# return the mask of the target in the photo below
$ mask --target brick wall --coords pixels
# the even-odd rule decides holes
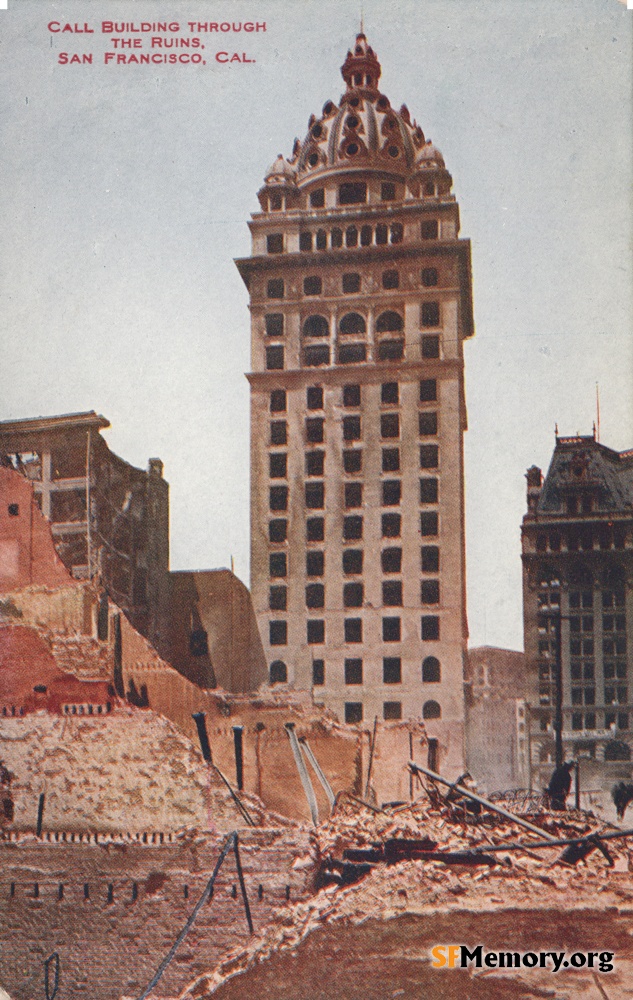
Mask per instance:
[[[12,996],[44,996],[43,961],[56,950],[61,960],[60,996],[67,1000],[118,1000],[122,995],[139,996],[180,932],[207,883],[224,839],[197,837],[177,845],[149,846],[126,844],[42,844],[34,840],[0,844],[0,981]],[[313,892],[307,869],[292,868],[295,859],[308,854],[308,836],[301,832],[259,829],[240,832],[240,855],[256,933],[275,918],[279,907],[306,899]],[[157,989],[156,996],[177,996],[190,981],[211,967],[233,947],[247,942],[249,935],[233,855],[229,855],[217,881],[212,901],[206,904]]]

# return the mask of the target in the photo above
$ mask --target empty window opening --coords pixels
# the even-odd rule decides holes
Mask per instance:
[[[344,502],[346,508],[354,508],[362,506],[362,500],[363,488],[361,483],[354,482],[352,483],[346,483],[344,487]]]
[[[436,359],[440,357],[440,340],[439,336],[424,335],[422,338],[422,357],[426,359]]]
[[[381,519],[382,529],[382,536],[390,538],[395,537],[399,537],[401,533],[401,518],[400,514],[388,513],[390,514],[383,514]]]
[[[382,284],[383,288],[388,290],[393,289],[397,289],[399,286],[399,272],[396,270],[389,270],[382,273]]]
[[[196,657],[208,656],[208,636],[206,631],[203,627],[199,627],[192,630],[189,637],[189,648],[190,654]]]
[[[399,448],[382,448],[382,472],[392,472],[399,471],[400,467],[400,452]]]
[[[286,610],[287,606],[287,589],[285,586],[277,585],[269,587],[269,609],[274,610]]]
[[[398,313],[392,310],[387,310],[379,315],[376,322],[376,330],[378,333],[387,332],[398,332],[403,330],[404,322],[402,316]]]
[[[360,416],[349,416],[344,418],[343,419],[343,437],[345,441],[350,441],[359,440],[361,436],[361,420]]]
[[[324,537],[324,517],[312,517],[307,519],[306,524],[306,533],[307,541],[323,541]]]
[[[421,567],[423,572],[438,572],[440,559],[439,548],[438,546],[423,546],[421,550]]]
[[[440,603],[440,597],[439,580],[423,580],[421,583],[421,603],[425,605],[436,605]]]
[[[311,207],[316,208],[320,208],[324,207],[325,203],[325,190],[321,188],[312,191],[309,196],[309,202]]]
[[[307,367],[316,367],[324,365],[329,365],[330,361],[330,348],[326,345],[306,346],[304,350],[304,365]]]
[[[363,570],[363,551],[356,549],[348,549],[343,551],[342,562],[343,573],[347,575],[360,574]]]
[[[270,645],[287,645],[287,621],[269,621],[269,639]]]
[[[283,236],[280,232],[279,234],[269,234],[267,237],[267,253],[272,254],[283,253]]]
[[[316,659],[312,661],[312,680],[313,686],[323,686],[325,683],[325,661],[322,659]]]
[[[273,685],[279,683],[287,683],[287,666],[282,660],[275,660],[270,664],[269,672],[270,684]]]
[[[358,473],[362,471],[362,451],[358,449],[356,450],[345,450],[343,453],[343,457],[344,471],[348,474]]]
[[[284,283],[283,279],[270,279],[267,283],[267,298],[280,299],[284,298]]]
[[[435,657],[428,657],[423,661],[422,668],[422,679],[423,683],[437,683],[441,682],[441,669],[439,660]]]
[[[324,551],[313,550],[307,552],[306,559],[306,575],[310,577],[315,577],[323,576],[324,572]]]
[[[348,384],[343,387],[343,405],[346,407],[353,407],[360,406],[361,400],[361,387],[357,384]]]
[[[376,227],[375,241],[377,245],[386,245],[388,242],[388,229],[387,225],[383,223],[379,223]]]
[[[274,453],[269,455],[269,474],[271,478],[285,478],[287,474],[287,455],[284,453]]]
[[[363,707],[362,703],[349,703],[345,702],[345,722],[348,724],[358,724],[362,722],[363,718]]]
[[[420,504],[433,504],[438,502],[438,479],[433,477],[424,477],[420,479]]]
[[[273,445],[283,445],[287,443],[287,422],[284,420],[279,420],[277,421],[272,421],[270,425],[270,443]]]
[[[420,468],[425,469],[434,469],[438,467],[439,461],[439,447],[436,445],[420,445]]]
[[[383,683],[388,684],[398,684],[402,682],[402,678],[401,657],[387,657],[383,659]]]
[[[384,721],[396,721],[402,719],[402,702],[394,701],[383,702],[383,717]]]
[[[363,661],[359,658],[345,658],[344,667],[345,685],[361,685],[363,682]]]
[[[382,414],[380,420],[380,426],[381,436],[384,438],[395,438],[399,437],[400,431],[400,424],[399,415],[396,413],[389,413],[385,414]]]
[[[437,719],[441,718],[441,709],[439,703],[433,700],[431,700],[424,703],[422,715],[424,720]]]
[[[389,382],[381,384],[381,403],[386,404],[393,404],[397,405],[399,402],[399,387],[397,382]]]
[[[327,235],[325,230],[319,229],[316,234],[316,250],[325,250],[327,247]]]
[[[436,411],[424,411],[419,413],[419,432],[420,436],[433,436],[437,435],[438,429],[438,416]]]
[[[346,609],[350,607],[354,608],[363,607],[364,592],[363,583],[344,583],[343,594],[343,604]]]
[[[383,182],[381,185],[381,200],[386,201],[391,201],[396,199],[396,187],[395,183],[387,182]]]
[[[266,370],[280,370],[284,368],[284,347],[275,345],[266,348]]]
[[[426,220],[421,223],[421,239],[426,240],[437,239],[439,231],[438,219],[429,219],[431,220]]]
[[[399,547],[391,547],[383,550],[381,554],[381,565],[383,573],[400,573],[402,564],[402,549]]]
[[[398,617],[386,617],[382,619],[382,633],[383,641],[388,642],[399,642],[401,638],[401,619]]]
[[[308,509],[321,509],[324,507],[325,489],[324,483],[320,482],[310,483],[305,484],[305,504]]]
[[[321,644],[325,642],[325,624],[324,620],[309,620],[307,623],[307,644]]]
[[[303,286],[305,295],[320,295],[322,291],[322,279],[318,276],[309,276],[304,279]]]
[[[287,520],[283,518],[275,518],[270,521],[268,530],[269,534],[269,541],[278,543],[286,541],[287,537]]]
[[[437,641],[440,637],[440,619],[436,616],[423,616],[421,620],[421,635],[423,641]]]
[[[391,506],[400,504],[401,500],[401,480],[385,480],[382,484],[382,506]]]
[[[364,203],[367,199],[367,185],[362,182],[349,182],[339,185],[339,204],[343,205],[350,204]]]
[[[265,316],[265,327],[267,336],[282,337],[284,333],[284,316],[280,313],[270,313]]]
[[[421,282],[424,287],[433,287],[438,285],[438,272],[436,268],[424,268],[421,273]]]
[[[344,517],[343,526],[343,536],[344,540],[357,540],[362,538],[363,532],[363,517],[359,515],[348,515]]]
[[[306,396],[307,408],[311,410],[323,409],[323,387],[308,387]]]
[[[344,344],[339,347],[338,354],[338,361],[342,364],[350,364],[361,363],[366,360],[366,344]]]
[[[440,307],[439,302],[423,302],[421,310],[421,325],[426,328],[431,327],[436,327],[440,325]]]
[[[307,317],[303,324],[303,335],[311,337],[329,337],[329,324],[327,318],[321,315],[315,314]]]
[[[285,390],[277,389],[279,390],[273,390],[270,395],[270,412],[285,412],[286,408],[286,394]]]
[[[324,473],[324,461],[325,453],[322,451],[314,451],[306,453],[306,474],[309,476],[322,476]]]
[[[363,639],[363,623],[361,618],[349,618],[344,620],[344,638],[346,643],[362,643]]]
[[[354,294],[360,292],[361,282],[360,274],[356,273],[347,273],[342,275],[342,290],[344,294]]]
[[[324,439],[324,419],[319,417],[313,418],[306,418],[305,422],[306,432],[306,440],[312,443],[322,443]]]
[[[382,588],[382,595],[383,605],[387,607],[399,607],[403,605],[402,586],[402,581],[396,580],[390,580],[388,581],[383,581]]]
[[[420,381],[420,402],[429,402],[437,400],[437,383],[435,379],[425,379]]]
[[[311,583],[306,586],[305,591],[305,595],[306,607],[313,609],[319,608],[323,608],[325,604],[325,589],[323,584],[319,583]]]
[[[270,487],[269,494],[269,506],[271,511],[283,511],[287,510],[288,502],[288,487],[282,486]]]
[[[269,559],[269,570],[271,578],[279,578],[287,576],[287,557],[285,552],[277,552],[275,553],[271,553]]]
[[[360,313],[352,312],[344,315],[339,324],[339,330],[342,335],[352,335],[365,334],[366,330],[366,323],[364,318]]]

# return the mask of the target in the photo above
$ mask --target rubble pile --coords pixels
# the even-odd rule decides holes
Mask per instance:
[[[451,800],[432,786],[420,798],[408,805],[381,809],[348,797],[338,799],[332,816],[311,833],[311,855],[295,860],[295,866],[313,870],[317,892],[308,902],[279,910],[276,921],[253,939],[247,948],[234,951],[219,967],[194,982],[182,995],[180,1000],[205,1000],[218,992],[223,996],[228,982],[241,973],[263,975],[262,964],[295,958],[313,932],[343,931],[377,921],[391,922],[400,917],[431,921],[436,942],[439,925],[470,913],[472,920],[506,920],[506,935],[518,926],[538,932],[541,921],[574,910],[585,915],[609,908],[609,913],[631,912],[633,889],[629,872],[633,865],[633,839],[595,840],[564,860],[570,845],[510,848],[542,842],[547,835],[561,841],[617,833],[617,829],[586,812],[571,810],[563,812],[544,811],[519,817],[543,830],[543,837],[483,807],[475,813],[464,799]]]

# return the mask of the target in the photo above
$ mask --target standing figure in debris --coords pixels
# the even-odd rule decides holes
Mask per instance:
[[[622,820],[627,807],[633,799],[633,784],[627,783],[620,781],[612,790],[612,798],[616,807],[618,820]]]
[[[555,810],[566,810],[566,800],[571,787],[571,772],[574,765],[574,761],[568,761],[555,769],[550,780],[547,791],[550,801],[551,808]]]

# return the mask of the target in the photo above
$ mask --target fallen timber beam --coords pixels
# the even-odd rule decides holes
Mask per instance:
[[[309,745],[306,737],[299,737],[298,741],[302,750],[310,764],[322,787],[328,799],[331,811],[335,803],[335,796],[330,784],[317,759]]]
[[[595,833],[573,838],[559,838],[552,840],[544,840],[536,842],[515,842],[499,845],[487,845],[483,847],[473,847],[469,849],[471,853],[490,853],[508,851],[515,851],[552,848],[558,846],[589,844],[596,846],[596,841],[622,839],[633,836],[633,829],[623,830],[623,831],[604,833]]]
[[[432,771],[411,761],[407,764],[414,773],[422,773],[467,797],[509,820],[539,835],[543,839],[551,841],[556,839],[541,828],[529,822],[462,786],[451,782]]]
[[[346,798],[357,804],[361,805],[373,812],[379,814],[385,814],[386,810],[375,805],[345,790],[341,790],[336,794],[334,806],[332,810],[332,815],[342,798]]]

